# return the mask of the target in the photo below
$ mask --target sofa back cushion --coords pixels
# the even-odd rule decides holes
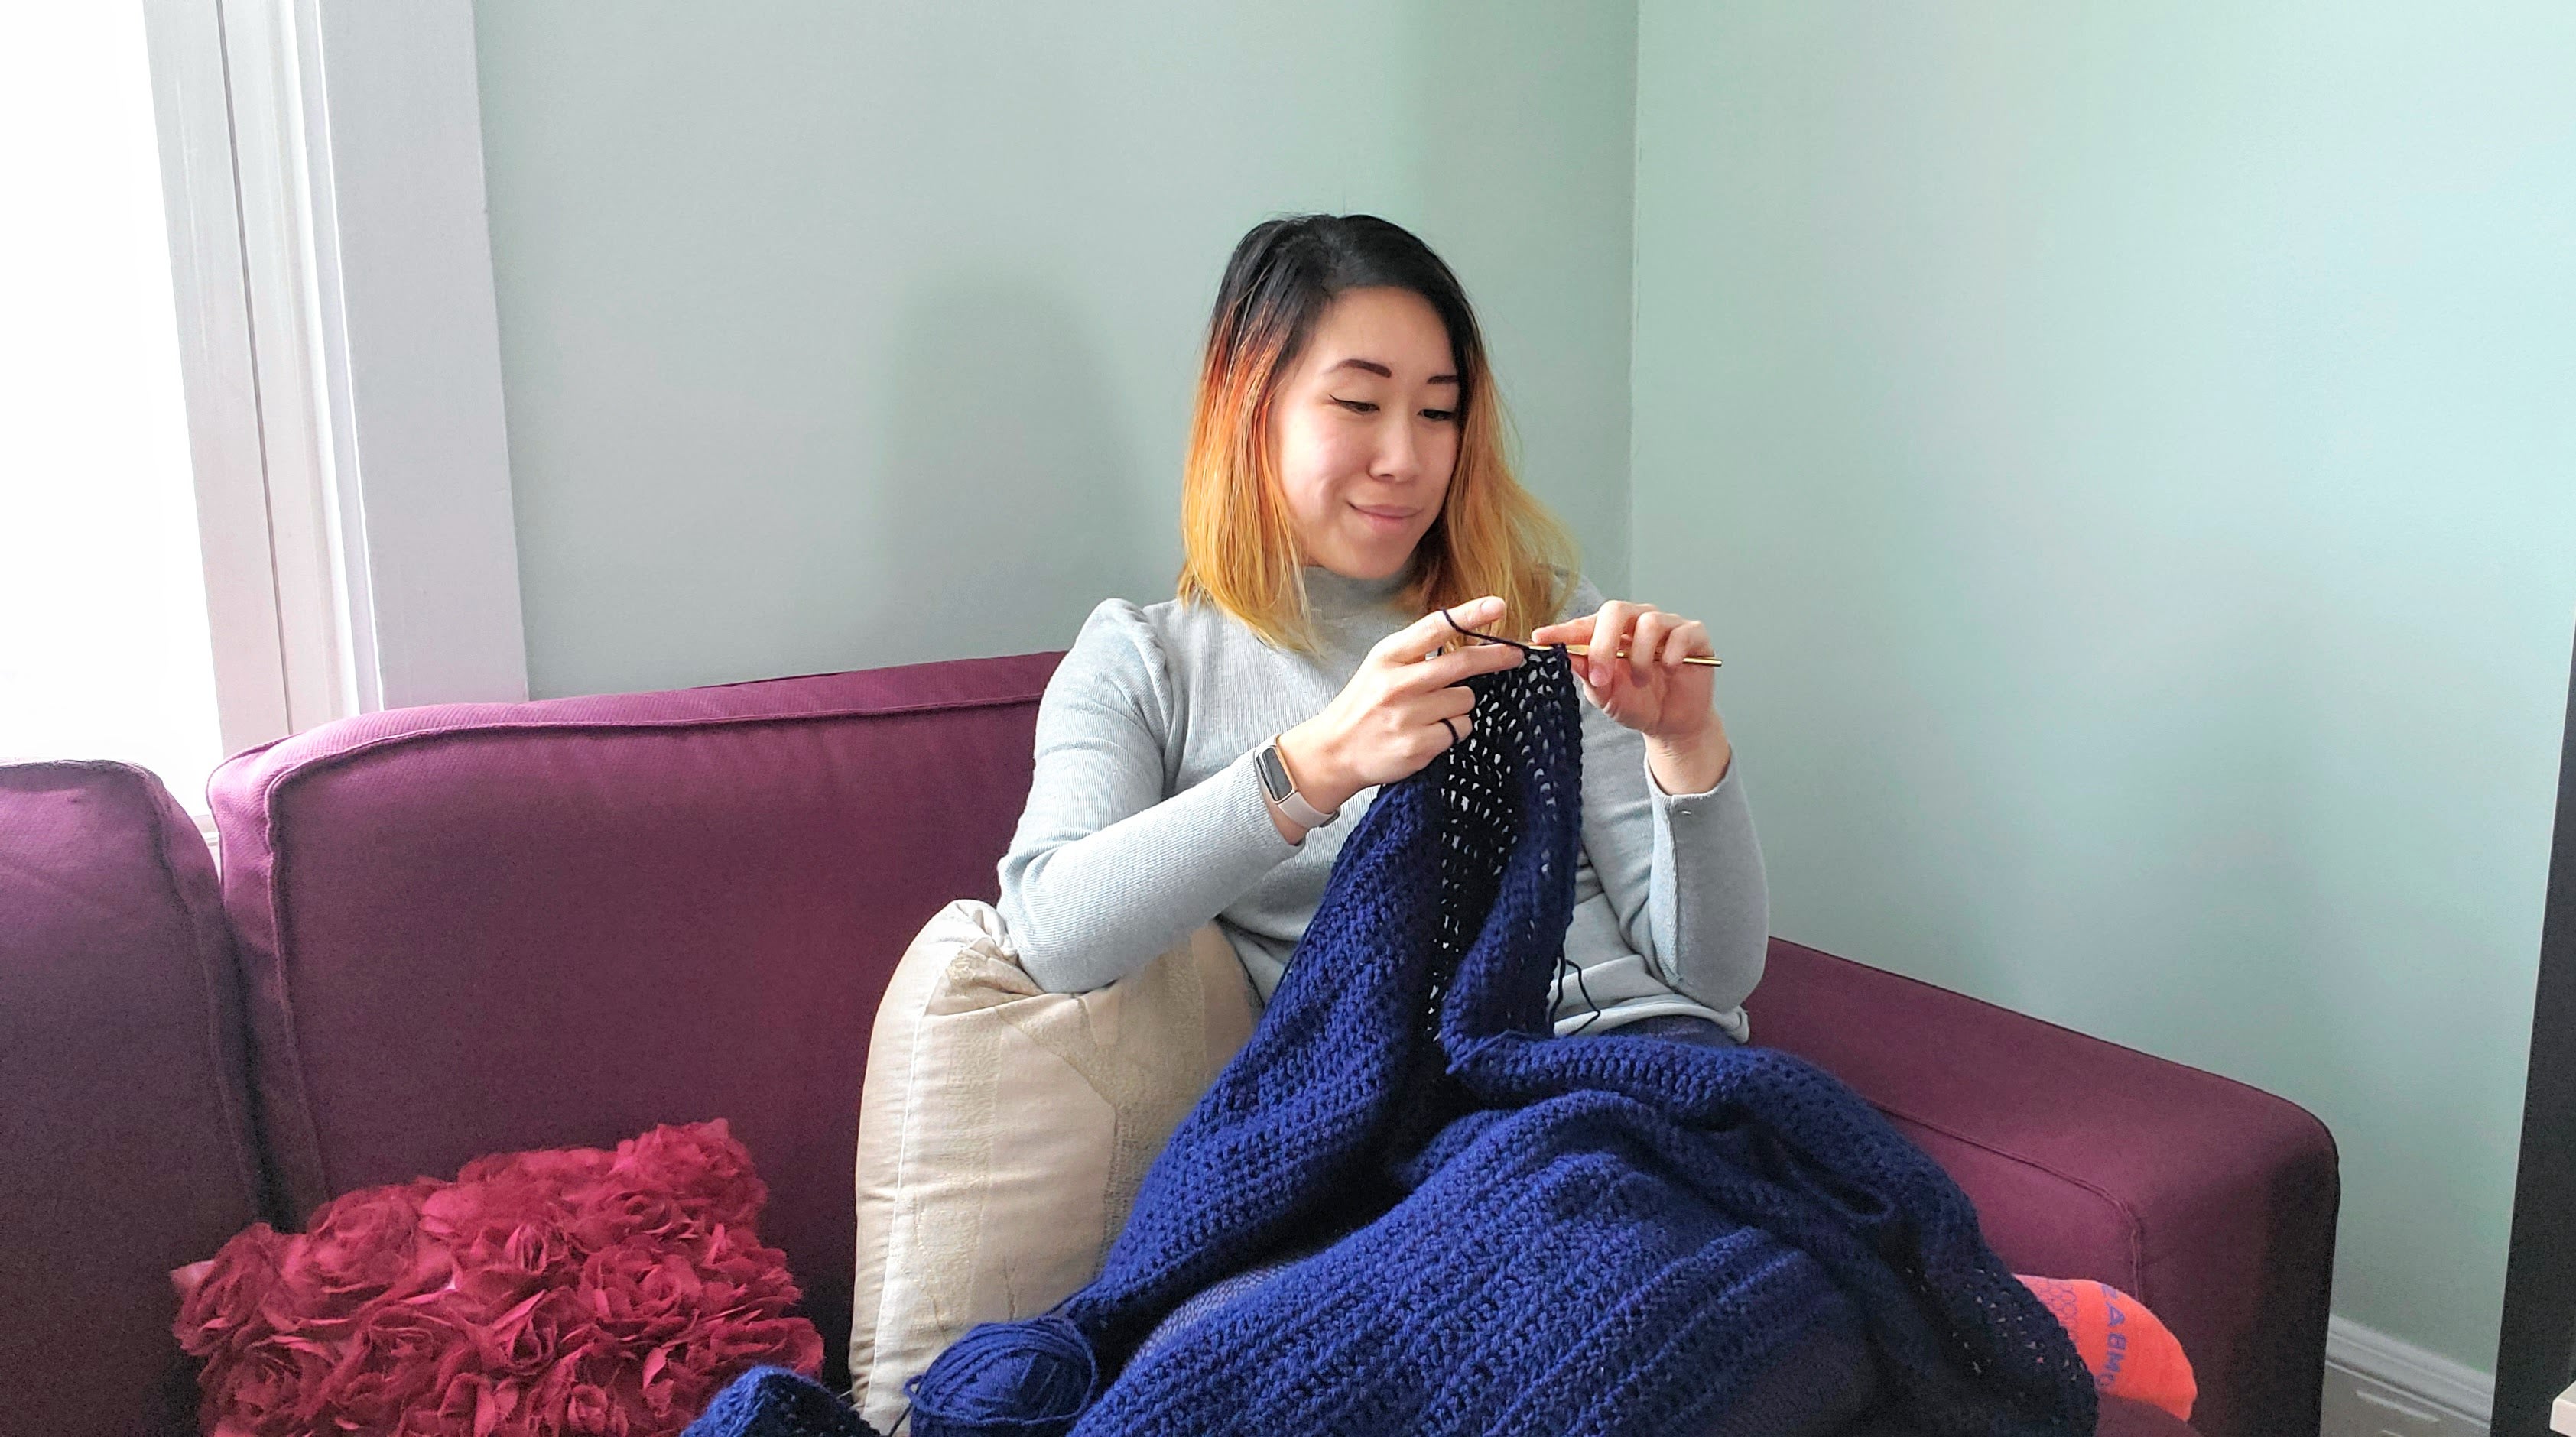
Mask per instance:
[[[31,763],[0,767],[0,1155],[0,1427],[68,1436],[195,1433],[197,1400],[192,1366],[171,1335],[177,1305],[168,1270],[205,1257],[259,1215],[236,977],[210,857],[195,824],[149,772],[120,763]]]
[[[999,897],[996,871],[1031,781],[1035,706],[1061,654],[1046,652],[649,694],[398,710],[340,722],[233,759],[211,784],[225,860],[224,895],[249,975],[261,1136],[289,1220],[349,1189],[452,1172],[474,1155],[523,1148],[609,1145],[658,1124],[726,1117],[773,1193],[761,1236],[786,1251],[809,1316],[828,1334],[848,1331],[856,1117],[874,1008],[909,939],[949,900]]]

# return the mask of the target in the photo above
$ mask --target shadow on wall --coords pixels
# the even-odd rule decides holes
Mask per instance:
[[[948,280],[905,300],[892,330],[877,505],[878,571],[859,580],[861,606],[874,611],[862,649],[871,665],[1066,648],[1092,606],[1114,593],[1150,603],[1168,597],[1177,554],[1177,462],[1140,471],[1122,409],[1104,379],[1106,361],[1063,302],[1025,282]],[[1148,490],[1169,493],[1160,505],[1147,500]]]

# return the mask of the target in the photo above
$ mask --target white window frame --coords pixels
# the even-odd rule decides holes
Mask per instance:
[[[418,704],[526,698],[527,680],[485,194],[470,0],[144,0],[223,741],[230,753],[356,713]]]

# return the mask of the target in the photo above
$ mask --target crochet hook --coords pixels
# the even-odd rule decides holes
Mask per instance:
[[[1712,656],[1685,655],[1680,662],[1713,668],[1722,666],[1722,660]],[[1586,644],[1567,644],[1562,646],[1570,653],[1588,656],[1590,646]],[[1622,659],[1630,657],[1629,653],[1623,649],[1615,656]]]
[[[1527,651],[1534,651],[1538,647],[1521,641],[1481,633],[1463,626],[1444,608],[1441,612],[1453,629],[1466,636],[1487,643],[1506,643]],[[1682,662],[1713,668],[1722,667],[1722,660],[1711,656],[1685,655]],[[1590,646],[1586,644],[1560,644],[1545,647],[1555,647],[1574,654],[1588,656]],[[1631,656],[1624,648],[1616,656],[1622,660]]]

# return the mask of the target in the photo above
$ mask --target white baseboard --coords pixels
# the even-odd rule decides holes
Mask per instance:
[[[2320,1437],[2488,1437],[2492,1419],[2494,1377],[2338,1316],[2330,1318]]]

